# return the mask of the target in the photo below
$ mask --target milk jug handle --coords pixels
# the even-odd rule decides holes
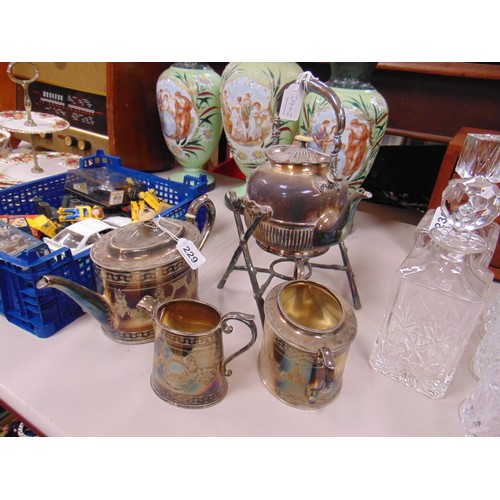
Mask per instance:
[[[231,320],[237,320],[247,325],[251,333],[251,340],[243,347],[228,357],[226,359],[223,364],[222,369],[225,376],[229,376],[232,374],[232,370],[226,368],[228,363],[241,354],[248,350],[255,342],[257,338],[257,330],[253,315],[236,312],[232,312],[225,314],[221,321],[221,327],[223,332],[228,334],[232,332],[233,328],[226,323]]]

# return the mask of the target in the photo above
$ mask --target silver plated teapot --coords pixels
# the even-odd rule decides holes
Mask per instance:
[[[154,341],[153,320],[146,312],[136,307],[137,303],[145,296],[152,296],[159,301],[182,298],[198,299],[198,270],[192,268],[177,249],[177,240],[182,237],[195,245],[198,250],[202,248],[211,231],[215,218],[216,212],[214,204],[205,194],[192,202],[186,215],[186,221],[166,218],[160,218],[149,221],[130,224],[107,234],[93,245],[90,254],[96,278],[97,293],[73,281],[59,276],[44,275],[37,284],[37,288],[53,287],[65,293],[76,301],[83,309],[97,319],[106,335],[117,342],[126,343],[144,343]],[[198,211],[203,207],[207,207],[207,218],[201,233],[194,223]]]

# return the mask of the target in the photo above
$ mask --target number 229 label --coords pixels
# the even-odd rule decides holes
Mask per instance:
[[[202,255],[193,242],[184,238],[179,238],[176,247],[179,252],[184,259],[192,269],[196,269],[206,262],[206,258]]]

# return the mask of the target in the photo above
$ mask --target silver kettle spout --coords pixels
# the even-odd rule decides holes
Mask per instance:
[[[361,188],[350,194],[347,200],[337,215],[328,211],[321,216],[316,225],[315,240],[315,244],[319,245],[336,243],[338,240],[342,239],[345,229],[351,227],[357,206],[361,200],[371,198],[373,194]]]
[[[363,200],[372,198],[372,193],[362,188],[360,188],[350,193],[347,205],[348,209],[348,213],[345,218],[347,219],[346,223],[351,219],[352,219],[356,211],[359,202]]]
[[[52,275],[45,275],[36,283],[37,289],[42,289],[46,287],[51,287],[59,290],[67,295],[80,305],[83,310],[95,318],[99,323],[108,328],[112,325],[114,314],[110,303],[105,297],[75,282],[63,277]]]
[[[346,212],[345,219],[339,228],[342,232],[342,237],[344,237],[351,232],[354,216],[358,205],[360,201],[372,198],[372,193],[362,188],[359,188],[351,193],[345,208],[347,208]]]

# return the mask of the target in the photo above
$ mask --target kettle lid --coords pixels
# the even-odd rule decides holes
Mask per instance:
[[[93,262],[98,265],[107,269],[126,271],[154,268],[182,258],[176,247],[178,238],[183,237],[197,244],[199,239],[200,233],[194,225],[187,222],[163,217],[159,217],[148,221],[133,223],[110,232],[93,245],[90,255]]]
[[[331,161],[330,155],[324,154],[308,147],[308,144],[313,142],[312,138],[307,136],[297,135],[295,138],[294,143],[290,145],[282,144],[274,145],[267,148],[266,153],[267,158],[271,161],[278,164],[305,165],[327,163]]]

